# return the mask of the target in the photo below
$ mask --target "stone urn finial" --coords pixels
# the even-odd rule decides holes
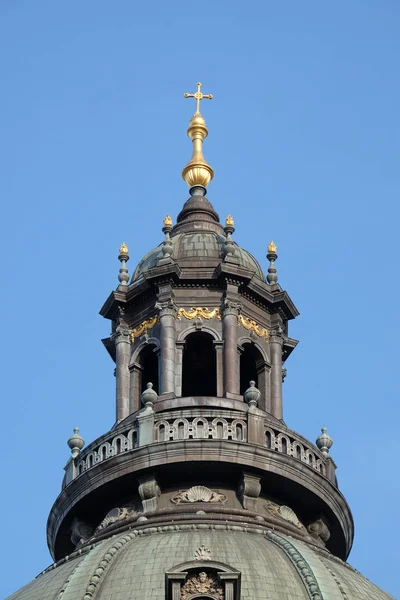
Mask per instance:
[[[146,389],[142,392],[141,397],[142,402],[145,406],[149,406],[152,407],[154,403],[158,401],[158,395],[153,388],[153,383],[149,382],[147,385]]]
[[[317,446],[325,456],[328,456],[329,452],[329,450],[333,444],[333,440],[331,438],[327,433],[327,429],[326,427],[322,427],[321,429],[321,433],[318,437],[316,441]]]
[[[255,381],[251,380],[253,381],[250,381],[250,387],[245,391],[244,396],[245,401],[247,402],[249,406],[257,406],[258,401],[261,395],[261,393],[255,386]]]
[[[73,457],[77,456],[79,454],[85,443],[83,438],[82,437],[79,433],[79,428],[74,428],[74,432],[70,437],[67,442],[68,445],[71,450],[71,453]]]

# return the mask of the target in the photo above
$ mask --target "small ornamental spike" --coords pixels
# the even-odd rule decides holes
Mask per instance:
[[[74,433],[70,437],[67,442],[67,443],[71,450],[72,457],[74,458],[79,455],[79,454],[85,443],[83,439],[79,433],[79,428],[74,428]]]
[[[328,456],[329,452],[329,450],[333,444],[333,440],[331,438],[327,433],[327,429],[328,428],[325,427],[321,428],[321,433],[318,437],[316,441],[317,446],[325,456]]]
[[[164,226],[163,226],[162,230],[165,235],[165,239],[163,243],[162,250],[165,259],[171,260],[172,250],[173,249],[172,242],[170,236],[172,229],[172,219],[170,215],[167,215],[163,221]]]
[[[224,230],[226,234],[225,247],[224,246],[225,259],[224,257],[225,262],[238,262],[234,259],[235,251],[235,245],[232,239],[232,235],[235,230],[234,224],[234,220],[230,214],[226,218]]]
[[[270,262],[266,279],[268,284],[272,285],[277,283],[278,279],[277,272],[275,265],[275,261],[277,258],[277,246],[272,240],[268,246],[267,253],[267,258]]]
[[[129,280],[128,270],[126,266],[127,261],[129,260],[128,249],[127,245],[123,242],[120,247],[119,254],[118,258],[121,263],[121,267],[119,270],[119,274],[118,279],[121,286],[125,286],[128,284]]]

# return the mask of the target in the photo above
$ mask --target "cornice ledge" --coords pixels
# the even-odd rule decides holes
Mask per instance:
[[[143,273],[143,277],[146,282],[152,283],[160,279],[164,279],[169,276],[173,278],[180,278],[181,274],[181,269],[178,264],[175,262],[164,265],[161,265],[154,267]]]
[[[130,451],[97,465],[74,480],[63,490],[54,503],[47,522],[47,537],[50,550],[54,550],[53,545],[62,522],[71,508],[90,492],[109,482],[129,473],[150,468],[167,463],[178,463],[184,460],[193,460],[227,462],[236,462],[268,472],[274,472],[288,478],[318,496],[330,509],[335,516],[343,533],[347,555],[351,547],[354,529],[353,519],[349,508],[342,494],[327,478],[312,469],[307,465],[285,455],[277,454],[261,446],[254,446],[239,443],[208,440],[204,442],[197,440],[184,440],[151,445]]]
[[[241,266],[230,263],[220,262],[215,271],[216,277],[233,276],[248,281],[252,280],[255,276],[256,270],[250,270]]]

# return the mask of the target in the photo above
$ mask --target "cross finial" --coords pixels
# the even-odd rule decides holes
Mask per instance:
[[[212,99],[214,95],[210,94],[204,94],[201,92],[201,88],[202,84],[199,82],[197,82],[197,90],[194,94],[184,93],[184,97],[187,98],[195,98],[196,100],[196,113],[200,113],[200,103],[202,99]]]

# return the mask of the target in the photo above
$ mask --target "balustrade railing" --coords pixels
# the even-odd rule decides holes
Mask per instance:
[[[264,428],[265,440],[265,444],[268,449],[290,456],[306,464],[325,476],[326,474],[326,461],[318,455],[317,451],[313,450],[311,446],[306,445],[302,440],[286,432],[279,431],[279,430],[268,425]]]
[[[245,418],[224,418],[220,416],[216,417],[212,414],[207,414],[194,417],[182,417],[172,418],[167,414],[162,418],[155,421],[155,442],[162,442],[176,440],[201,439],[212,439],[231,440],[241,442],[247,442],[247,424]]]
[[[110,434],[109,438],[103,439],[100,444],[96,446],[90,445],[81,453],[76,461],[75,467],[76,471],[76,476],[80,475],[97,464],[112,457],[134,449],[138,444],[138,427],[132,427],[125,432],[120,432],[114,435]]]
[[[183,440],[223,440],[244,443],[248,442],[248,431],[250,414],[244,412],[220,411],[192,409],[185,411],[175,411],[152,414],[152,421],[146,425],[153,443],[158,443]],[[129,424],[126,428],[112,431],[95,441],[68,462],[63,485],[67,484],[101,462],[149,443],[149,436],[140,437],[142,424],[139,414],[137,421]],[[260,444],[272,451],[292,457],[335,482],[334,465],[330,458],[326,458],[315,448],[299,436],[266,420],[259,436],[263,432],[264,438],[250,439],[251,443]]]

